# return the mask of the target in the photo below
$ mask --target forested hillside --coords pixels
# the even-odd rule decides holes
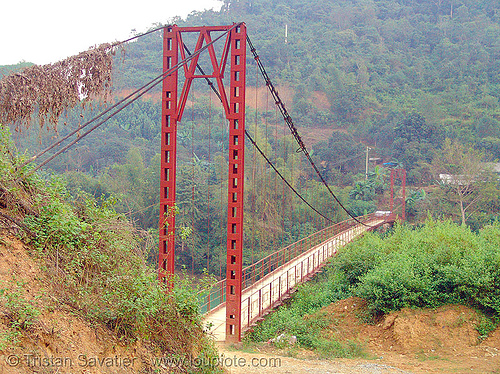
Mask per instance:
[[[244,21],[248,25],[249,33],[273,79],[296,90],[293,106],[297,122],[304,126],[347,128],[354,134],[386,149],[388,154],[406,160],[406,166],[414,167],[413,154],[406,154],[394,130],[406,116],[415,111],[422,115],[429,126],[437,126],[441,131],[441,135],[477,144],[498,157],[498,120],[500,29],[500,1],[427,0],[419,1],[295,1],[257,1],[226,1],[221,13],[207,12],[193,14],[185,21],[179,20],[178,25],[225,24],[235,21]],[[153,75],[153,68],[160,66],[159,36],[155,36],[130,48],[124,71],[117,83],[117,87],[130,87],[137,84],[140,76]],[[328,99],[329,110],[325,111],[315,107],[310,94],[315,91],[323,91]],[[288,37],[285,45],[285,24],[288,29]],[[251,84],[255,84],[255,77],[250,77]]]
[[[220,11],[194,12],[185,19],[174,19],[179,26],[228,24],[241,21],[247,23],[249,35],[272,79],[286,97],[286,103],[300,131],[327,181],[352,213],[357,215],[377,209],[387,209],[387,169],[370,165],[369,179],[364,176],[364,151],[369,145],[372,154],[384,161],[394,161],[408,170],[407,214],[411,220],[418,221],[429,214],[450,217],[478,228],[497,217],[499,193],[495,175],[487,172],[470,176],[472,193],[464,197],[448,185],[434,183],[439,173],[464,174],[500,157],[500,23],[500,1],[440,0],[317,0],[275,0],[236,1],[224,0]],[[160,130],[159,91],[152,91],[150,96],[133,104],[48,166],[55,172],[65,174],[71,191],[83,190],[98,196],[118,196],[117,209],[128,214],[140,226],[154,233],[158,220],[158,186]],[[205,84],[199,81],[188,103],[179,131],[179,144],[178,223],[192,234],[178,241],[182,253],[180,262],[200,273],[210,258],[214,272],[222,272],[225,243],[221,233],[225,218],[224,174],[226,169],[227,133],[222,110]],[[247,263],[264,254],[269,248],[291,242],[324,225],[311,211],[278,183],[263,161],[248,147],[248,170],[260,171],[248,177],[246,199],[248,228],[246,233]],[[331,218],[340,219],[346,216],[331,199],[283,131],[284,126],[265,90],[264,80],[258,77],[254,61],[248,54],[248,85],[255,88],[248,96],[247,123],[250,131],[296,188]],[[161,74],[161,32],[155,32],[128,44],[115,58],[114,92],[119,98]],[[19,147],[32,153],[100,112],[96,107],[69,111],[58,126],[59,134],[40,132],[33,127],[16,132],[14,137]],[[459,161],[458,155],[468,155]]]

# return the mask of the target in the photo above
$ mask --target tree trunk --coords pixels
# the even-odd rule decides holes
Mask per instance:
[[[461,216],[462,220],[462,225],[464,226],[466,225],[465,212],[464,205],[463,201],[460,201]]]

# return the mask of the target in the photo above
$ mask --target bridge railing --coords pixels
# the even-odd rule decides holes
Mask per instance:
[[[323,229],[308,236],[267,256],[253,264],[244,268],[242,276],[242,290],[247,288],[275,270],[313,247],[346,230],[358,225],[358,222],[351,218]],[[213,310],[224,303],[226,299],[226,279],[223,279],[212,286],[209,292],[200,295],[200,311],[202,314]],[[357,218],[361,222],[366,222],[374,218],[374,212]]]
[[[245,330],[275,307],[280,304],[284,298],[288,297],[298,284],[302,283],[311,277],[325,265],[327,259],[337,252],[338,246],[348,242],[358,235],[362,229],[360,225],[348,229],[313,247],[281,267],[273,273],[246,289],[250,292],[245,292],[242,301],[241,317],[242,325],[242,329]]]
[[[346,230],[357,225],[359,223],[353,219],[349,219],[336,224],[316,232],[308,236],[267,256],[253,264],[243,269],[243,283],[242,288],[245,289],[280,267],[313,247]],[[372,214],[356,218],[361,222],[366,222],[372,218]]]

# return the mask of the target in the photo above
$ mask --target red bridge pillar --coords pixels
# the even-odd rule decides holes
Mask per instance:
[[[230,122],[229,135],[229,158],[228,203],[227,250],[226,293],[226,341],[231,342],[241,341],[241,305],[242,283],[243,231],[244,152],[245,128],[245,94],[246,72],[246,25],[241,25],[231,32],[230,48],[231,53],[230,88],[230,101],[229,110],[226,114]]]
[[[198,39],[190,60],[183,65],[185,78],[180,96],[178,96],[178,71],[165,79],[163,83],[162,104],[161,170],[160,179],[160,231],[159,258],[159,281],[167,283],[171,288],[175,265],[175,204],[177,123],[181,120],[193,80],[197,78],[209,79],[213,78],[217,83],[218,90],[229,124],[229,149],[227,255],[226,322],[226,341],[241,341],[241,303],[242,281],[244,164],[245,116],[246,49],[246,27],[244,23],[228,26],[188,27],[168,26],[164,31],[163,72],[188,58],[182,37],[183,33],[198,33]],[[197,74],[199,55],[204,49],[208,51],[213,70],[211,74]],[[218,60],[213,44],[212,33],[228,32],[222,54]],[[229,96],[223,81],[228,60],[230,65],[229,78]]]
[[[172,288],[172,277],[174,273],[175,259],[175,232],[176,168],[177,123],[180,119],[177,107],[178,70],[163,80],[162,93],[162,120],[161,143],[160,200],[159,239],[160,237],[159,252],[159,280],[166,283]],[[175,25],[164,28],[163,63],[163,73],[178,63],[178,42],[176,29]]]
[[[405,222],[405,210],[406,188],[406,170],[401,168],[399,169],[391,169],[390,182],[391,187],[390,194],[390,211],[393,212],[394,206],[394,187],[395,179],[399,178],[401,180],[402,188],[402,199],[403,197],[402,206],[402,221]]]

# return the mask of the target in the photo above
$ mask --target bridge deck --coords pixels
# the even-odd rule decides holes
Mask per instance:
[[[359,224],[349,228],[306,251],[273,271],[255,283],[243,290],[242,295],[242,313],[241,317],[242,331],[245,331],[279,304],[293,292],[297,285],[306,281],[320,270],[326,263],[329,257],[335,254],[338,248],[372,228]],[[225,302],[207,313],[204,319],[204,323],[210,326],[210,333],[216,341],[224,341],[226,337],[226,313]],[[376,217],[365,223],[373,228],[379,226],[388,220]]]

